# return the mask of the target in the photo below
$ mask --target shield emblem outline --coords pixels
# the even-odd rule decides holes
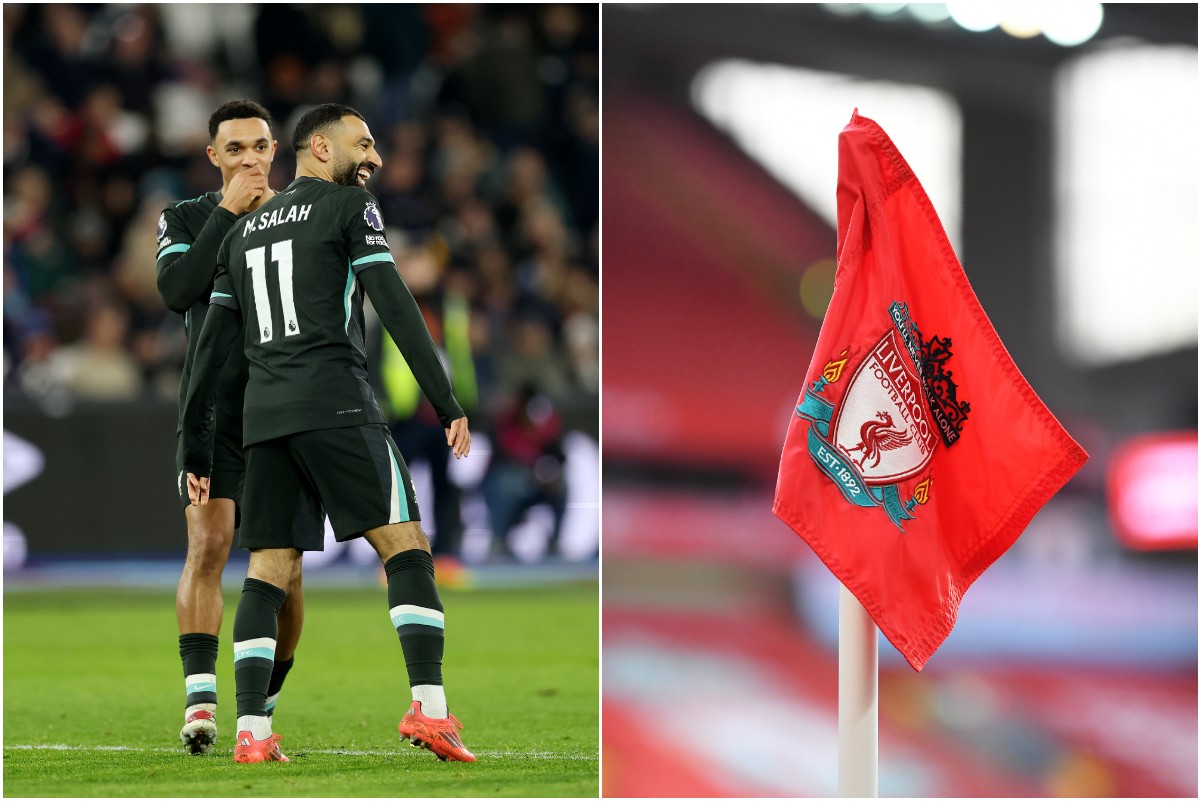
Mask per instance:
[[[894,484],[917,475],[928,466],[937,447],[937,436],[918,373],[894,328],[890,328],[865,355],[850,378],[835,413],[830,431],[830,443],[859,470],[866,484],[874,486]]]

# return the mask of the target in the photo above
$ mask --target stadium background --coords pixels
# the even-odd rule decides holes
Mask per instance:
[[[473,564],[508,556],[491,533],[482,489],[490,458],[489,434],[530,394],[538,424],[526,445],[549,453],[547,481],[565,476],[568,496],[561,543],[565,561],[594,566],[598,545],[598,24],[596,7],[444,5],[221,5],[36,5],[6,4],[4,12],[4,211],[5,567],[11,581],[81,556],[176,560],[184,545],[184,524],[174,497],[173,454],[176,395],[185,346],[182,316],[166,309],[154,283],[155,222],[166,204],[219,188],[220,174],[206,159],[207,117],[220,102],[242,96],[260,100],[272,114],[279,147],[269,181],[281,190],[295,174],[289,134],[300,114],[317,102],[346,102],[365,114],[386,164],[369,188],[379,199],[400,269],[419,299],[455,291],[470,303],[469,335],[479,401],[468,409],[478,446],[451,478],[462,488],[463,558]],[[553,515],[542,503],[510,535],[517,562],[537,561],[543,554]],[[419,454],[409,456],[427,523],[436,538],[429,470]],[[371,562],[372,555],[342,550],[323,560]],[[368,340],[378,342],[380,327],[374,318]]]
[[[610,796],[836,796],[837,585],[803,542],[769,513],[779,452],[831,289],[835,231],[820,205],[834,198],[837,135],[855,107],[887,129],[930,192],[984,307],[1026,378],[1092,457],[1081,473],[1037,516],[1021,539],[966,595],[957,629],[919,675],[881,637],[879,793],[886,796],[1195,796],[1197,790],[1196,339],[1196,159],[1189,154],[1197,106],[1196,5],[1104,5],[1100,30],[1079,46],[1056,45],[1020,21],[973,32],[949,19],[949,10],[1089,8],[1100,4],[893,4],[605,5],[603,10],[604,236],[603,789]],[[1184,338],[1101,359],[1102,334],[1123,345],[1141,337],[1181,294]],[[1063,167],[1083,153],[1094,153],[1120,115],[1157,132],[1084,164],[1085,189]],[[1093,200],[1127,204],[1122,218],[1084,220],[1082,244],[1063,248],[1074,210]],[[1067,265],[1089,241],[1133,257],[1113,268],[1101,257],[1085,264],[1091,281],[1067,283]],[[1062,330],[1072,292],[1088,298],[1082,347]],[[1070,90],[1104,59],[1113,59],[1100,93],[1082,104]],[[1183,61],[1184,82],[1144,66],[1161,52]],[[808,194],[787,172],[825,175]],[[1168,239],[1184,245],[1166,257],[1157,250]]]

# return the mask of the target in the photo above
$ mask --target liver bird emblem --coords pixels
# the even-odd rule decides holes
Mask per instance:
[[[869,420],[861,426],[859,444],[845,451],[862,470],[868,459],[874,458],[871,468],[879,465],[883,451],[894,450],[909,444],[913,441],[912,434],[905,429],[895,429],[893,419],[889,412],[880,411],[876,416],[879,420]],[[853,451],[862,451],[862,459],[854,459],[852,455]]]

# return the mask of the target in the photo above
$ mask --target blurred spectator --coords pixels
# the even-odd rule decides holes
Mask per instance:
[[[48,91],[68,107],[75,108],[81,105],[84,96],[93,79],[98,65],[92,48],[87,46],[88,21],[86,13],[80,6],[68,4],[49,4],[39,7],[41,25],[28,18],[24,21],[30,24],[21,28],[22,34],[14,39],[24,61],[36,68]]]
[[[24,318],[24,327],[18,331],[5,325],[6,368],[12,377],[12,383],[26,395],[38,398],[45,398],[57,392],[61,394],[60,383],[47,367],[57,348],[57,341],[48,314],[31,313]],[[6,296],[6,315],[9,300]]]
[[[90,308],[84,338],[79,342],[55,350],[43,359],[31,361],[25,379],[47,392],[62,389],[75,399],[107,401],[136,399],[141,392],[141,374],[136,363],[124,346],[129,324],[128,312],[115,302],[102,302]]]
[[[469,38],[459,38],[456,53],[460,58],[443,83],[440,100],[443,105],[459,106],[469,111],[471,122],[502,148],[535,142],[544,113],[543,95],[537,70],[538,57],[535,50],[530,15],[519,7],[499,5],[485,6],[484,12],[494,18],[493,24],[477,27]]]
[[[411,4],[382,3],[361,5],[363,63],[373,65],[380,72],[374,93],[365,93],[357,107],[368,119],[377,120],[379,125],[387,127],[403,123],[414,114],[414,84],[419,84],[416,76],[433,54],[428,53],[430,35],[425,18],[439,12],[442,6],[419,6]],[[450,13],[458,13],[453,6]]]
[[[104,79],[118,90],[122,107],[139,115],[139,119],[144,121],[151,111],[152,93],[164,69],[163,35],[160,26],[158,6],[150,4],[128,6],[128,11],[120,14],[111,25],[109,55],[101,69]]]
[[[482,177],[494,158],[494,150],[491,144],[476,135],[468,120],[457,114],[449,113],[439,116],[436,122],[435,144],[431,158],[431,165],[439,192],[439,199],[445,208],[453,210],[476,195]]]
[[[508,553],[507,535],[526,511],[538,504],[546,504],[553,512],[553,526],[546,554],[557,553],[557,542],[566,508],[566,489],[563,472],[565,458],[562,445],[562,420],[550,399],[536,390],[533,384],[522,385],[509,403],[497,414],[494,429],[492,458],[483,485],[494,540]]]
[[[572,265],[568,273],[564,290],[564,306],[567,316],[563,324],[563,337],[577,386],[587,393],[598,394],[600,386],[599,365],[599,287],[587,269],[579,265]]]
[[[517,305],[506,331],[507,336],[499,350],[496,362],[498,392],[512,393],[527,385],[538,388],[560,403],[571,396],[573,385],[570,368],[557,345],[556,329],[558,312],[552,305],[533,295],[526,295]]]
[[[114,279],[122,294],[130,302],[131,320],[130,350],[146,381],[158,397],[176,401],[186,342],[182,335],[182,325],[180,316],[166,312],[158,289],[155,265],[156,257],[156,236],[159,214],[169,200],[158,194],[152,193],[147,195],[126,230],[113,266]]]
[[[458,555],[462,536],[461,491],[449,478],[450,451],[446,446],[446,435],[435,410],[421,391],[416,378],[391,338],[381,327],[382,349],[379,376],[395,442],[408,463],[424,462],[429,466],[432,480],[434,536],[432,550],[435,557]],[[460,289],[444,283],[445,251],[427,247],[408,251],[397,260],[397,268],[417,302],[438,352],[450,377],[455,396],[469,418],[473,419],[479,401],[470,334],[470,317],[466,297]]]
[[[401,229],[408,241],[422,242],[434,231],[444,210],[435,197],[426,168],[426,155],[427,137],[423,127],[410,121],[396,125],[391,131],[390,154],[371,189],[380,202],[380,208],[388,225]]]
[[[53,295],[77,274],[77,265],[51,226],[50,209],[52,187],[48,176],[40,167],[30,165],[21,169],[6,182],[8,191],[4,205],[5,250],[7,264],[12,267],[23,291],[34,303],[53,302]]]

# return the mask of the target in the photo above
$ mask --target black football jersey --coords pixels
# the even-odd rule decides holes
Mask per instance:
[[[160,215],[157,232],[158,248],[156,267],[158,287],[168,307],[184,315],[187,348],[179,389],[179,429],[182,425],[182,411],[189,384],[196,347],[208,309],[217,266],[217,254],[224,236],[234,225],[239,216],[218,206],[222,196],[217,192],[210,192],[193,199],[180,201],[169,206]],[[222,430],[241,432],[244,388],[247,380],[248,363],[244,353],[234,350],[222,368],[216,399],[216,423]]]
[[[244,442],[245,446],[301,431],[386,422],[367,378],[367,355],[364,343],[363,292],[358,276],[367,269],[396,269],[383,232],[384,224],[376,200],[367,190],[304,176],[255,211],[239,219],[223,241],[217,258],[218,270],[210,303],[225,306],[241,315],[249,376],[245,397]],[[444,420],[463,416],[414,302],[420,334],[399,345],[414,365],[414,373],[430,376],[421,386]]]

